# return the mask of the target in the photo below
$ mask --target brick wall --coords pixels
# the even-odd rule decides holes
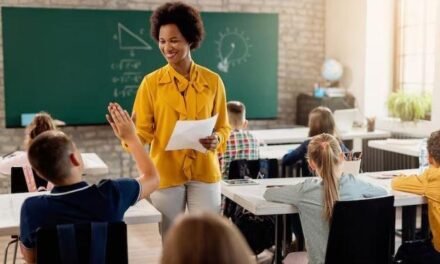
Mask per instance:
[[[320,67],[324,57],[324,22],[325,4],[324,0],[188,0],[184,2],[193,4],[203,11],[242,12],[274,12],[279,14],[279,35],[278,96],[279,100],[278,115],[277,120],[259,120],[250,122],[250,128],[272,128],[292,125],[295,121],[296,97],[300,92],[310,91],[320,75]],[[117,177],[121,175],[135,175],[136,170],[133,162],[128,155],[122,151],[110,128],[101,126],[97,127],[91,126],[87,127],[69,127],[62,129],[72,135],[80,150],[84,152],[96,152],[110,168],[110,177]],[[7,6],[22,6],[45,7],[74,8],[121,9],[151,10],[166,1],[157,0],[17,0],[2,0],[0,5]],[[22,147],[24,129],[5,129],[5,124],[3,66],[3,55],[2,40],[0,40],[0,155]],[[0,178],[0,193],[9,192],[9,180]],[[86,178],[91,182],[96,182],[100,177]]]

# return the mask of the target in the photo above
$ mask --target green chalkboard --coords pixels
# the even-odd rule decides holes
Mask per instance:
[[[166,63],[149,33],[149,18],[152,11],[90,10],[2,7],[6,127],[20,127],[21,113],[33,113],[44,110],[70,125],[106,124],[104,115],[109,101],[118,101],[126,108],[131,109],[137,88],[144,75],[162,66]],[[277,114],[278,23],[277,14],[223,13],[202,13],[206,32],[206,37],[200,48],[193,52],[193,57],[196,62],[220,74],[225,84],[228,100],[239,100],[245,102],[249,119],[274,118]]]

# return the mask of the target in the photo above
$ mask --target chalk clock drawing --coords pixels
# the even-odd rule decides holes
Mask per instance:
[[[112,37],[119,42],[119,49],[123,50],[127,50],[130,52],[130,56],[133,57],[135,56],[135,50],[152,50],[152,49],[151,45],[140,36],[144,34],[145,30],[144,29],[140,29],[139,34],[135,33],[123,24],[119,22],[117,27],[119,32]]]
[[[249,51],[252,46],[250,43],[250,39],[245,35],[244,31],[239,32],[237,28],[233,30],[226,28],[225,32],[219,32],[219,38],[216,42],[217,46],[217,56],[220,60],[217,66],[218,70],[227,73],[229,70],[230,66],[234,66],[238,64],[246,62],[250,55],[250,51]]]

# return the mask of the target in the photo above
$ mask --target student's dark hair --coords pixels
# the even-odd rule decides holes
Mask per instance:
[[[331,135],[336,136],[335,129],[335,122],[333,116],[333,115],[330,109],[326,107],[316,107],[310,112],[309,117],[309,124],[308,122],[309,130],[309,137],[311,137],[324,133],[330,134]]]
[[[55,130],[56,126],[53,119],[52,118],[49,113],[44,112],[40,112],[35,115],[35,116],[32,121],[28,126],[26,129],[26,135],[25,144],[27,148],[31,142],[35,137],[44,132],[50,130]]]
[[[199,47],[204,37],[204,25],[198,10],[191,6],[181,2],[168,2],[158,7],[152,14],[150,18],[151,29],[151,36],[157,41],[159,41],[159,34],[161,26],[169,24],[175,24],[185,39],[190,45],[191,50],[195,49]]]
[[[432,132],[428,140],[427,145],[428,152],[431,157],[438,163],[440,163],[440,130],[437,131],[433,132]]]
[[[228,101],[227,106],[229,121],[233,126],[238,126],[242,124],[245,121],[246,109],[244,104],[238,101]]]
[[[35,138],[30,145],[28,151],[28,158],[31,165],[36,171],[39,176],[55,184],[59,183],[70,175],[71,164],[69,155],[74,152],[73,143],[71,139],[67,135],[60,131],[55,130],[51,130],[42,133]]]

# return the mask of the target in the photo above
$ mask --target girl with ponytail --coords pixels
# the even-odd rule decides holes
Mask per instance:
[[[318,177],[305,179],[302,183],[286,186],[279,188],[273,188],[266,190],[264,196],[266,200],[290,204],[295,205],[298,209],[305,236],[308,260],[309,264],[319,264],[324,263],[330,224],[332,217],[333,207],[336,201],[341,200],[355,200],[387,195],[387,191],[382,188],[363,181],[351,175],[343,174],[341,167],[343,160],[343,155],[339,142],[333,135],[327,134],[321,134],[312,138],[309,144],[307,153],[308,163],[310,167]]]
[[[48,182],[47,186],[37,186],[32,169],[30,165],[28,160],[26,151],[24,151],[16,151],[0,159],[0,174],[10,175],[12,167],[22,167],[29,193],[42,190],[49,190],[52,188],[52,184]],[[25,150],[27,150],[32,140],[40,134],[46,131],[51,130],[56,130],[57,128],[53,119],[48,113],[44,112],[38,112],[35,116],[30,124],[26,127],[25,132],[24,146]]]
[[[54,121],[50,115],[45,112],[41,112],[36,114],[31,123],[26,127],[25,132],[25,142],[24,140],[25,149],[27,149],[30,144],[35,137],[44,132],[50,130],[55,130],[57,129]]]

